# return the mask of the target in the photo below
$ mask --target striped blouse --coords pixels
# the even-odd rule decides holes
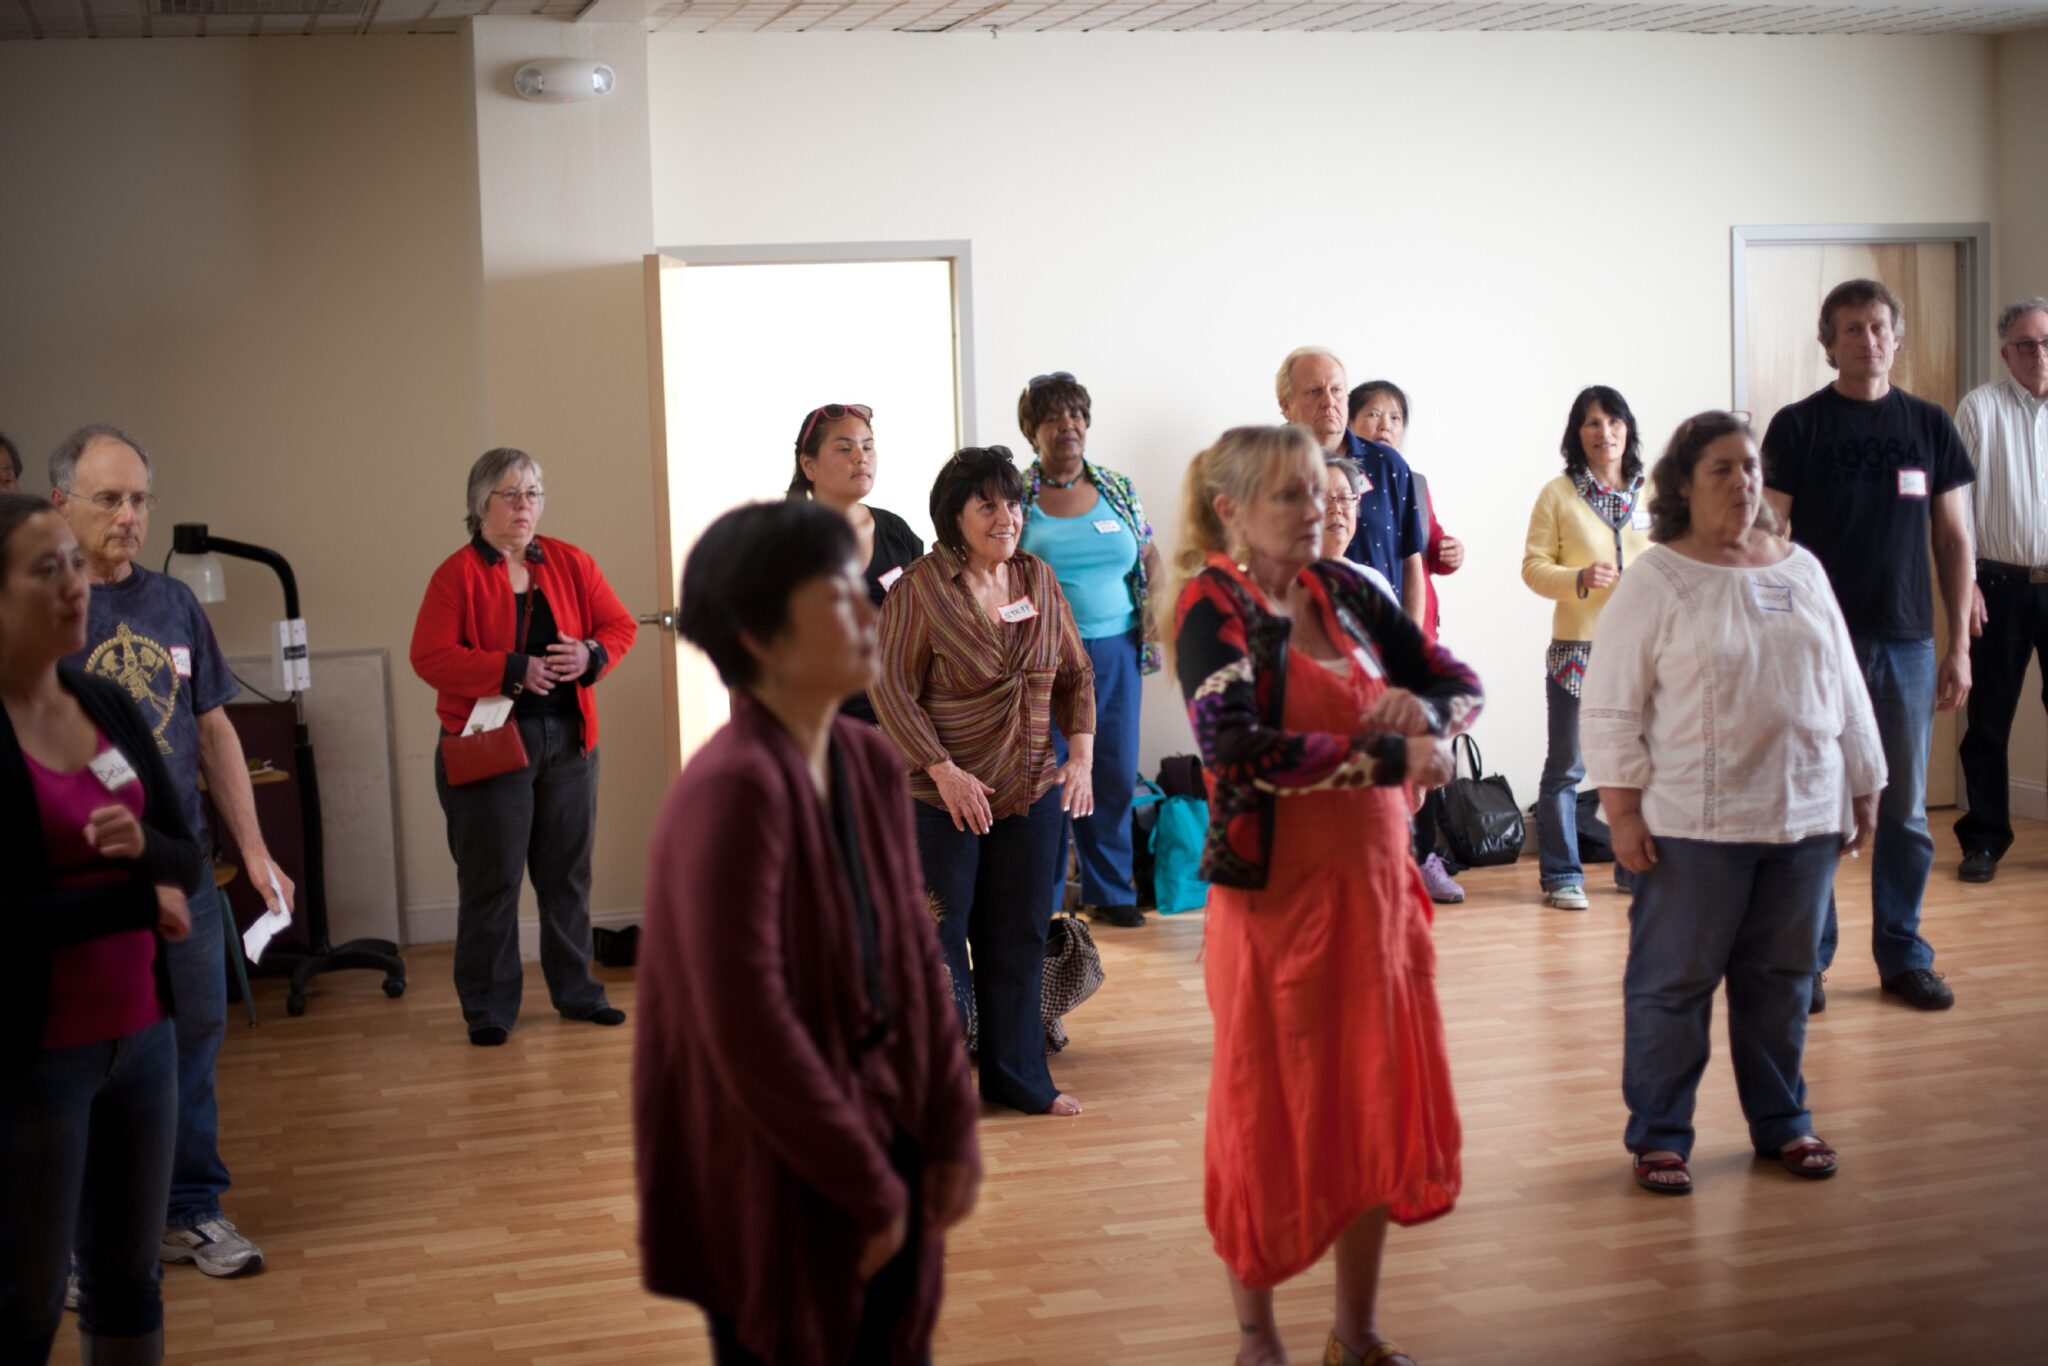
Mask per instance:
[[[1094,733],[1096,713],[1091,665],[1050,565],[1021,550],[1008,562],[1013,603],[1028,602],[1034,613],[1015,623],[990,621],[961,579],[964,564],[953,552],[939,546],[910,566],[886,598],[880,616],[881,675],[868,695],[884,730],[906,758],[913,797],[943,809],[943,799],[925,769],[949,759],[996,791],[989,801],[996,818],[1022,814],[1054,783],[1050,721],[1068,735]]]

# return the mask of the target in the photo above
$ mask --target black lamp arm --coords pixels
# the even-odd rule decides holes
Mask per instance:
[[[173,554],[198,555],[212,552],[265,564],[277,574],[281,581],[285,603],[286,618],[293,621],[301,615],[295,575],[283,555],[264,547],[211,535],[206,524],[180,523],[174,529]]]

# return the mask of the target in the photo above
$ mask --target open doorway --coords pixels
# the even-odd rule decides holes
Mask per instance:
[[[744,502],[783,497],[791,477],[795,438],[807,412],[824,403],[864,404],[874,411],[878,479],[869,503],[901,515],[929,544],[928,492],[939,468],[972,430],[967,249],[965,242],[832,246],[676,248],[647,258],[650,382],[662,626],[671,623],[681,565],[696,537],[716,516]],[[728,715],[726,695],[709,666],[670,634],[663,655],[668,750],[672,773]]]

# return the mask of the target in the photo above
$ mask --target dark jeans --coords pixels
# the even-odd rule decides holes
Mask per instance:
[[[1801,1066],[1821,921],[1840,850],[1840,838],[1832,833],[1791,844],[1724,843],[1656,837],[1658,862],[1638,879],[1630,914],[1630,945],[1624,980],[1625,1008],[1624,1098],[1630,1112],[1624,1139],[1630,1151],[1670,1150],[1689,1157],[1694,1142],[1693,1117],[1698,1083],[1708,1060],[1713,997],[1723,978],[1727,981],[1729,1044],[1738,1093],[1755,1148],[1773,1152],[1812,1127]]]
[[[924,1163],[914,1143],[900,1133],[890,1149],[890,1163],[911,1194],[904,1248],[867,1284],[854,1348],[848,1358],[848,1366],[867,1366],[892,1360],[898,1329],[915,1300],[921,1273],[921,1255],[924,1238],[922,1198]],[[715,1366],[764,1366],[763,1360],[738,1342],[736,1320],[724,1314],[706,1313]],[[930,1356],[928,1350],[918,1359],[929,1366]]]
[[[1937,669],[1932,640],[1906,641],[1851,637],[1870,695],[1889,776],[1880,797],[1871,861],[1872,949],[1881,979],[1934,965],[1935,951],[1919,933],[1923,900],[1935,849],[1926,818],[1925,787],[1935,705]],[[1838,940],[1836,906],[1830,894],[1821,941],[1821,970],[1832,967]]]
[[[221,1198],[230,1186],[230,1174],[219,1152],[215,1071],[226,1028],[227,1011],[224,939],[220,923],[225,901],[209,879],[188,899],[192,928],[186,939],[163,944],[175,1005],[177,1105],[176,1145],[171,1171],[166,1223],[174,1227],[190,1227],[222,1215]]]
[[[99,1340],[144,1338],[160,1332],[163,1323],[159,1258],[177,1118],[177,1046],[172,1022],[163,1021],[116,1041],[45,1051],[27,1071],[0,1077],[0,1155],[9,1188],[0,1205],[0,1363],[46,1362],[58,1327],[74,1246],[80,1273],[81,1327]],[[210,942],[220,972],[219,937]]]
[[[1967,702],[1967,729],[1959,748],[1969,808],[1955,823],[1954,831],[1963,852],[1984,851],[2001,858],[2013,841],[2009,804],[2008,738],[2022,694],[2030,656],[2038,656],[2048,678],[2048,584],[1979,572],[1979,585],[1986,601],[1987,617],[1983,633],[1971,644],[1972,689]]]
[[[1033,1115],[1047,1110],[1058,1094],[1047,1067],[1041,1010],[1043,961],[1052,908],[1046,893],[1062,827],[1061,788],[1055,785],[1024,814],[998,818],[986,836],[955,829],[947,811],[918,801],[915,808],[917,840],[926,887],[940,914],[937,927],[964,1030],[971,1000],[977,1017],[980,1094],[986,1099]]]
[[[1083,641],[1093,667],[1096,693],[1095,744],[1091,775],[1095,808],[1092,815],[1077,821],[1064,818],[1054,864],[1054,911],[1059,909],[1064,899],[1067,841],[1070,833],[1078,852],[1082,902],[1099,906],[1135,905],[1131,811],[1137,777],[1142,676],[1140,668],[1141,635],[1135,631],[1124,635]],[[1051,732],[1056,761],[1064,765],[1069,754],[1065,739],[1055,721]]]
[[[599,755],[582,750],[580,718],[548,716],[516,718],[530,763],[522,770],[459,786],[449,784],[437,748],[435,770],[437,791],[447,819],[449,844],[457,865],[459,904],[453,977],[469,1029],[513,1027],[519,1013],[523,982],[517,924],[522,872],[531,876],[538,901],[541,963],[552,1003],[564,1015],[583,1018],[608,1005],[603,989],[590,975],[592,940],[588,908]]]

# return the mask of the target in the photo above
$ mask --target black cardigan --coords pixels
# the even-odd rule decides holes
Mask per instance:
[[[60,682],[134,767],[143,785],[145,852],[128,878],[69,891],[52,891],[33,781],[10,720],[0,708],[0,872],[0,926],[4,926],[9,951],[0,955],[0,1075],[24,1071],[39,1056],[48,1007],[51,965],[55,947],[137,929],[155,929],[159,912],[154,887],[167,883],[192,895],[206,872],[204,851],[188,829],[155,740],[135,703],[120,687],[68,665],[57,666]],[[172,1000],[163,942],[159,936],[155,972],[159,998],[169,1012]]]

